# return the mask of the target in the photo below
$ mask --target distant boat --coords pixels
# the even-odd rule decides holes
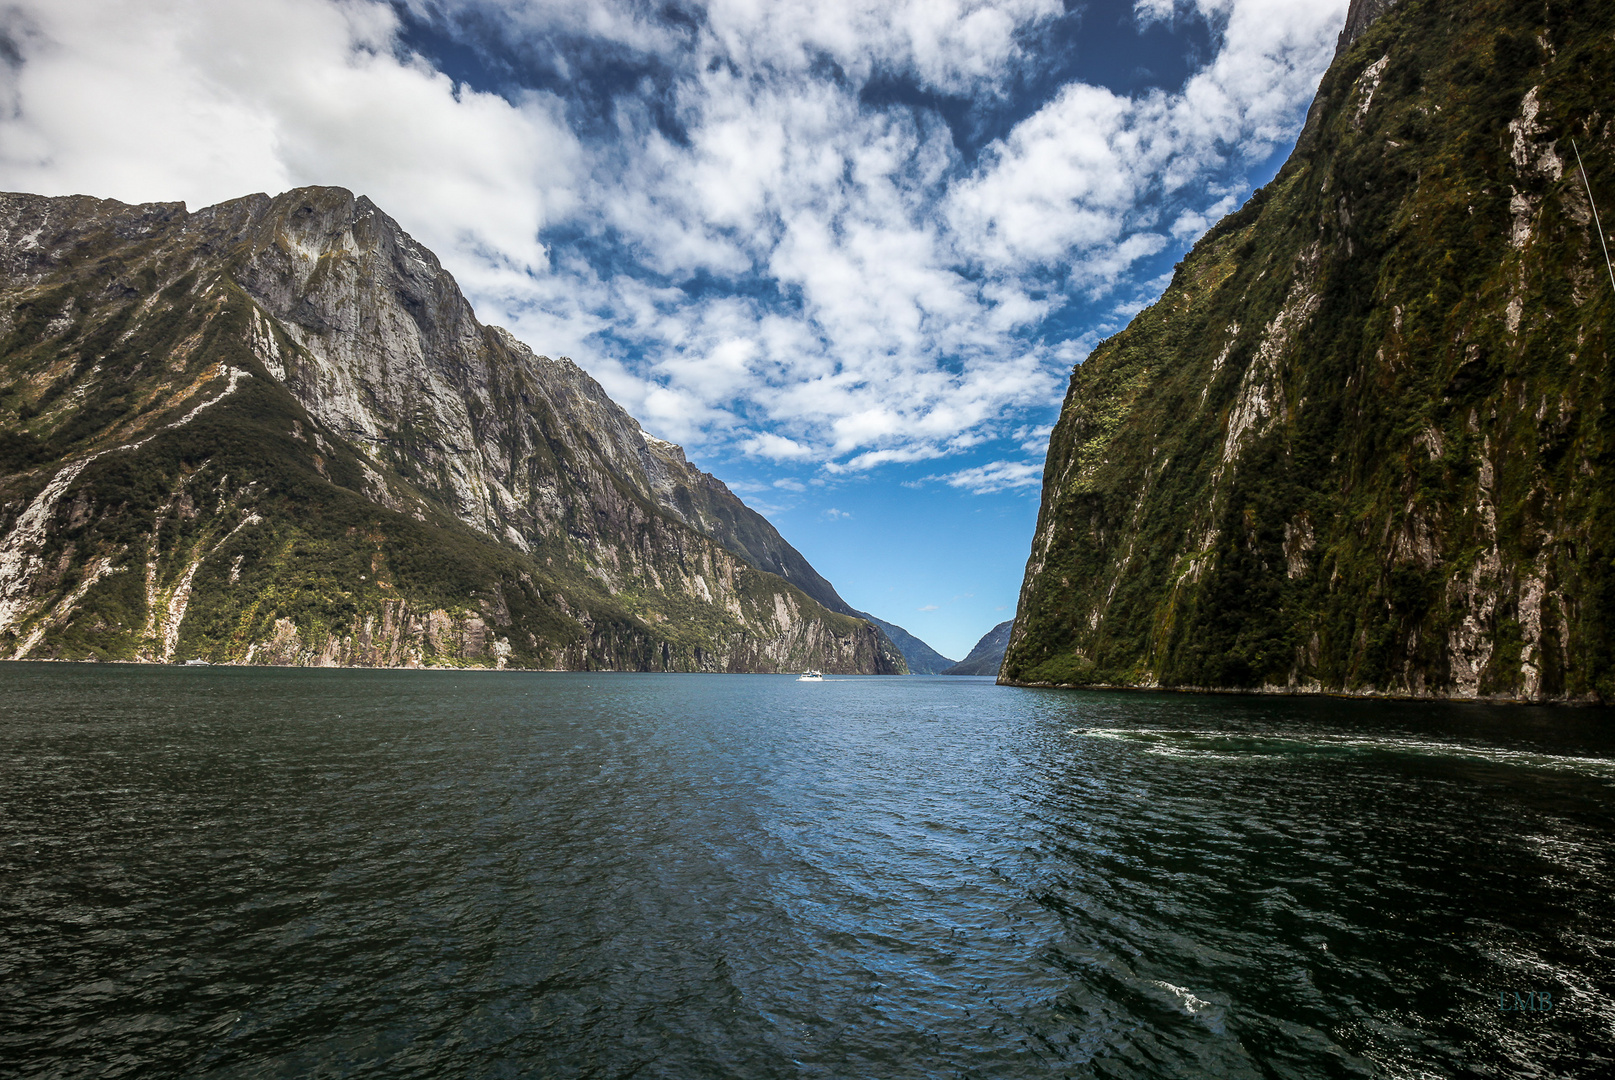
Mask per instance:
[[[201,659],[191,659],[184,662],[183,666],[210,666],[208,661]]]
[[[798,681],[823,681],[823,677],[822,673],[816,670],[810,670],[798,676]]]

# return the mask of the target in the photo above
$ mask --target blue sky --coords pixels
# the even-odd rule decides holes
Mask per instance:
[[[1036,514],[1044,446],[1072,366],[1160,292],[1174,263],[1208,225],[1270,177],[1290,148],[1344,18],[1346,0],[553,0],[525,4],[499,0],[21,0],[0,12],[0,188],[204,204],[307,184],[338,184],[369,195],[444,259],[485,321],[506,325],[541,353],[572,356],[655,435],[673,440],[765,514],[856,605],[904,626],[954,658],[1013,611]]]

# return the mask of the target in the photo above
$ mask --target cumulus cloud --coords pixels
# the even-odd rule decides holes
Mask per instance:
[[[863,90],[882,79],[981,102],[1006,101],[1024,82],[1022,43],[1063,14],[1059,0],[719,0],[673,8],[616,0],[407,0],[396,7],[372,0],[13,0],[1,18],[17,62],[0,65],[0,187],[204,204],[258,190],[336,183],[368,194],[445,259],[486,319],[508,325],[541,352],[574,357],[651,430],[675,440],[836,475],[948,457],[996,442],[1032,453],[1073,362],[1165,282],[1138,280],[1140,264],[1201,231],[1244,192],[1241,169],[1287,139],[1329,56],[1346,0],[1134,0],[1138,25],[1198,16],[1219,28],[1215,54],[1183,85],[1129,96],[1075,81],[1059,88],[977,155],[966,156],[938,111],[870,102]],[[518,62],[493,91],[457,83],[403,44],[408,18],[471,42],[471,25],[557,77],[523,83]],[[999,460],[943,478],[958,490],[988,492],[1032,486],[1037,466]],[[604,55],[623,71],[653,72],[584,108],[575,74]],[[1075,334],[1049,321],[1074,307],[1091,312]]]
[[[47,194],[88,193],[131,201],[182,200],[198,207],[256,191],[277,191],[305,184],[335,184],[368,194],[426,243],[462,267],[471,286],[545,271],[548,262],[538,232],[575,207],[580,149],[554,97],[530,92],[513,101],[457,86],[446,76],[394,49],[397,17],[383,4],[318,0],[167,0],[137,4],[106,0],[25,0],[9,10],[29,27],[12,75],[11,108],[0,120],[0,185]]]
[[[737,406],[776,437],[739,436],[741,450],[771,460],[819,460],[835,473],[944,457],[1006,433],[1004,420],[1057,399],[1073,355],[1036,329],[1061,303],[1090,302],[1116,290],[1142,261],[1187,238],[1233,206],[1238,166],[1264,156],[1290,131],[1328,57],[1343,2],[1301,6],[1269,0],[1201,0],[1199,13],[1223,26],[1223,48],[1182,90],[1129,97],[1082,83],[1068,85],[966,168],[943,124],[907,109],[871,109],[858,96],[858,80],[882,64],[906,65],[920,82],[939,86],[1006,85],[1013,42],[978,53],[973,67],[917,44],[947,38],[924,29],[910,8],[855,7],[815,23],[804,4],[710,5],[694,51],[703,59],[672,91],[682,140],[656,129],[645,110],[627,109],[623,119],[645,151],[616,163],[624,178],[608,211],[613,228],[659,274],[765,281],[788,302],[687,300],[635,322],[642,373],[722,413]],[[991,13],[1029,27],[1053,13],[1040,5],[1002,5]],[[816,53],[835,57],[843,77],[826,78],[806,59]],[[932,4],[928,11],[963,19],[962,9]],[[731,338],[751,322],[743,348]],[[1146,298],[1120,298],[1135,311]]]
[[[740,445],[747,453],[775,461],[801,460],[812,456],[812,450],[788,438],[764,432],[753,436],[742,441]]]
[[[1015,489],[1041,487],[1044,465],[1040,462],[995,461],[987,464],[931,478],[945,482],[950,486],[980,495]]]
[[[1111,284],[1141,258],[1159,251],[1167,241],[1158,231],[1160,202],[1178,199],[1187,188],[1206,190],[1214,197],[1185,207],[1169,230],[1183,239],[1233,207],[1233,198],[1217,188],[1229,166],[1265,158],[1292,129],[1298,104],[1307,100],[1330,55],[1343,4],[1298,5],[1280,0],[1199,0],[1203,15],[1226,19],[1223,48],[1179,93],[1156,91],[1134,98],[1082,83],[1070,84],[989,150],[980,169],[950,189],[943,206],[966,254],[982,266],[1005,273],[1050,273],[1069,266],[1072,280],[1087,289]],[[1139,16],[1170,17],[1171,0],[1139,0]]]
[[[1040,453],[1047,447],[1050,436],[1053,430],[1053,424],[1046,425],[1025,425],[1015,430],[1012,435],[1013,439],[1019,442],[1020,447],[1023,451]]]
[[[1135,0],[1134,5],[1135,18],[1142,28],[1156,22],[1170,22],[1174,16],[1175,8],[1175,0]]]

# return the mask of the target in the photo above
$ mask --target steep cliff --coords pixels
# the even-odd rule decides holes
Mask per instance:
[[[537,356],[501,328],[482,326],[438,260],[367,200],[338,189],[303,189],[272,198],[260,194],[188,214],[180,204],[129,205],[96,199],[0,195],[0,656],[384,665],[438,663],[677,670],[904,671],[901,655],[875,626],[819,602],[835,592],[764,520],[670,444],[650,436],[574,363]]]
[[[1002,679],[1014,683],[1235,688],[1440,697],[1615,701],[1615,373],[1611,369],[1612,276],[1571,140],[1579,147],[1598,210],[1615,214],[1615,127],[1607,91],[1615,74],[1615,6],[1592,0],[1358,0],[1292,157],[1273,181],[1200,240],[1158,302],[1075,370],[1047,458],[1043,503]]]

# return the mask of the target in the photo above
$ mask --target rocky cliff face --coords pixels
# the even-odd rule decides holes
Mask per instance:
[[[1615,71],[1615,7],[1586,0],[1522,4],[1496,0],[1359,0],[1294,154],[1275,180],[1195,245],[1162,298],[1076,370],[1049,450],[1042,507],[1003,678],[1017,683],[1233,688],[1547,701],[1615,699],[1615,375],[1610,366],[1615,295],[1596,218],[1571,142],[1580,147],[1599,212],[1615,214],[1615,131],[1606,90]]]
[[[833,589],[763,520],[670,444],[650,436],[574,363],[537,356],[501,328],[483,327],[438,261],[367,200],[337,189],[305,189],[277,197],[253,196],[188,214],[183,207],[0,194],[0,655],[383,665],[437,663],[682,670],[903,671],[901,655],[872,624],[850,616]]]
[[[1351,0],[1344,25],[1337,43],[1337,56],[1347,50],[1381,16],[1395,4],[1397,0]]]

